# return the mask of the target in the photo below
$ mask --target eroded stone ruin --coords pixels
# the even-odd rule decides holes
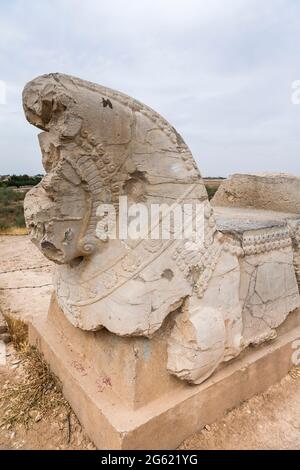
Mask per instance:
[[[57,263],[53,296],[47,318],[37,319],[31,327],[31,341],[37,344],[63,383],[65,394],[90,436],[99,447],[116,448],[173,447],[189,434],[215,418],[228,407],[263,389],[284,374],[290,366],[291,335],[297,337],[299,297],[300,178],[284,175],[235,175],[221,185],[211,204],[197,166],[189,149],[175,129],[152,109],[117,91],[62,74],[48,74],[28,83],[23,92],[24,109],[28,121],[42,130],[39,139],[46,174],[40,184],[26,194],[25,215],[32,240],[46,257]],[[97,210],[101,204],[112,204],[118,213],[120,196],[126,196],[129,202],[142,203],[148,207],[154,204],[202,204],[204,213],[204,236],[191,247],[185,239],[152,239],[126,240],[97,236],[97,228],[102,219]],[[232,371],[244,374],[239,357],[256,369],[252,379],[238,390]],[[262,377],[261,360],[267,356],[274,362],[276,354],[285,354],[278,371]],[[176,422],[180,428],[175,436],[172,428]],[[247,376],[240,375],[240,384]]]

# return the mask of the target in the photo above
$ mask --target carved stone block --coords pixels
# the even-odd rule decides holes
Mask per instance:
[[[88,408],[87,413],[65,383],[65,394],[92,437],[94,425],[93,410],[107,429],[109,438],[97,431],[96,445],[130,448],[140,446],[136,433],[139,426],[143,427],[143,441],[156,442],[153,436],[159,422],[169,431],[174,422],[169,413],[178,413],[180,425],[184,422],[190,396],[196,403],[208,400],[207,389],[197,387],[212,376],[221,377],[226,369],[228,390],[232,390],[231,367],[248,354],[250,345],[262,348],[254,357],[252,365],[269,354],[285,356],[282,372],[288,370],[290,363],[286,356],[294,330],[289,318],[300,305],[299,287],[299,228],[300,220],[299,179],[285,176],[235,176],[220,187],[211,206],[200,173],[189,149],[175,129],[155,111],[122,93],[66,75],[50,74],[36,78],[25,86],[23,95],[24,109],[28,121],[42,130],[39,139],[46,174],[40,184],[26,194],[25,215],[31,238],[45,256],[56,263],[55,292],[47,319],[36,320],[31,329],[31,338],[42,350],[63,383],[70,380]],[[199,428],[206,414],[199,410],[180,436]],[[288,338],[275,340],[286,324],[290,325]],[[259,373],[249,389],[256,393],[259,389]],[[163,445],[178,445],[178,439],[165,440]],[[123,417],[117,423],[113,411],[114,406]],[[250,394],[240,392],[233,404]],[[176,407],[166,403],[166,397],[173,397]],[[272,383],[276,378],[273,373],[263,384]],[[278,341],[272,350],[266,341]],[[220,404],[219,410],[225,410],[227,405]],[[126,427],[131,415],[132,427]]]

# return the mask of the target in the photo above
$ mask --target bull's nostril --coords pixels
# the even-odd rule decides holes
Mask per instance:
[[[54,244],[50,243],[52,242],[47,241],[43,241],[41,244],[41,247],[44,249],[49,250],[58,251]]]
[[[55,246],[55,245],[48,241],[45,241],[41,242],[41,247],[42,249],[49,258],[57,260],[62,254],[61,250],[57,249]]]

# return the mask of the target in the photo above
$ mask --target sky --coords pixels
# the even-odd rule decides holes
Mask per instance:
[[[39,75],[52,72],[66,73],[119,90],[143,102],[156,110],[177,129],[191,149],[203,176],[225,176],[240,172],[286,172],[300,175],[300,105],[292,103],[292,84],[300,78],[300,0],[75,0],[0,0],[0,174],[36,174],[42,172],[41,157],[37,137],[39,131],[26,122],[22,108],[21,93],[26,82]]]

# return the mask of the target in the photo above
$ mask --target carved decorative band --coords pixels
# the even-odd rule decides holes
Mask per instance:
[[[243,237],[242,244],[243,249],[245,255],[253,255],[280,249],[288,247],[292,245],[292,241],[287,227],[282,228],[273,228],[269,230],[265,230],[260,233],[257,233],[253,235],[248,234]]]

